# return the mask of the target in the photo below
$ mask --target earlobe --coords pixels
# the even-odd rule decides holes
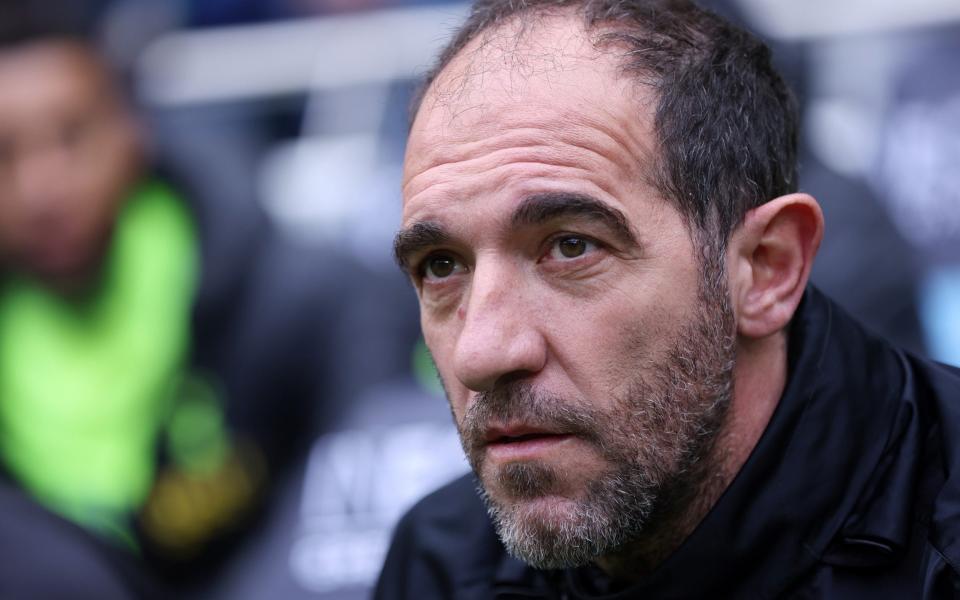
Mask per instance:
[[[762,338],[781,330],[789,323],[800,301],[809,277],[814,257],[819,247],[823,232],[823,214],[815,199],[806,194],[797,193],[776,198],[749,212],[741,226],[732,238],[729,257],[733,262],[732,276],[736,279],[732,284],[737,314],[738,334],[752,338]]]

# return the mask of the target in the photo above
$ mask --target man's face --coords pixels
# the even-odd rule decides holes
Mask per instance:
[[[30,273],[53,285],[69,288],[91,273],[103,253],[120,201],[137,173],[138,157],[135,129],[104,69],[88,51],[69,42],[45,41],[0,51],[0,173],[0,267]]]
[[[411,271],[420,298],[422,329],[442,378],[469,460],[478,476],[498,531],[511,552],[539,567],[573,566],[621,550],[650,528],[650,520],[677,509],[706,476],[704,458],[721,424],[731,391],[734,328],[721,267],[702,269],[683,218],[647,182],[655,146],[652,128],[653,97],[617,72],[616,58],[596,53],[576,20],[560,17],[540,22],[519,37],[509,24],[467,47],[439,77],[424,100],[410,136],[404,178],[403,230],[398,237],[398,252]]]

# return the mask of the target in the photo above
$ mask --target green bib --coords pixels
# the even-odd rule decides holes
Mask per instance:
[[[126,202],[117,223],[98,289],[80,301],[68,300],[23,277],[9,277],[0,284],[0,454],[8,469],[31,494],[57,513],[96,531],[124,535],[126,518],[142,504],[148,494],[154,474],[158,434],[167,415],[188,354],[190,313],[197,275],[197,245],[193,222],[184,204],[167,187],[153,181],[140,187]]]

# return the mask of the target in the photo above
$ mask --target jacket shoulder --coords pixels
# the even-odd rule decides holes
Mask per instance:
[[[425,497],[406,513],[397,526],[374,595],[379,600],[453,598],[460,599],[488,597],[497,568],[505,554],[477,492],[473,476],[467,475],[456,480]]]
[[[917,391],[933,409],[933,415],[939,435],[937,458],[943,480],[942,487],[936,492],[931,512],[931,525],[930,540],[945,564],[942,570],[950,574],[955,586],[960,589],[960,447],[960,369],[942,364],[911,357],[910,360]]]
[[[75,525],[48,511],[10,483],[0,478],[0,541],[0,598],[43,598],[51,600],[73,598],[80,596],[109,600],[131,600],[137,596],[132,581],[139,577],[120,553],[101,543],[92,535]],[[139,592],[146,596],[149,590],[144,587]]]

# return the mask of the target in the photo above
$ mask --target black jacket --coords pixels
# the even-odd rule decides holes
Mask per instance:
[[[506,555],[487,518],[470,478],[461,479],[421,501],[399,524],[374,597],[380,600],[449,598],[459,600],[499,598],[780,598],[903,599],[960,598],[960,371],[913,357],[871,335],[813,288],[807,292],[789,333],[789,381],[774,416],[742,470],[698,528],[671,557],[638,585],[612,595],[592,596],[584,592],[583,581],[597,576],[592,570],[537,571]]]

